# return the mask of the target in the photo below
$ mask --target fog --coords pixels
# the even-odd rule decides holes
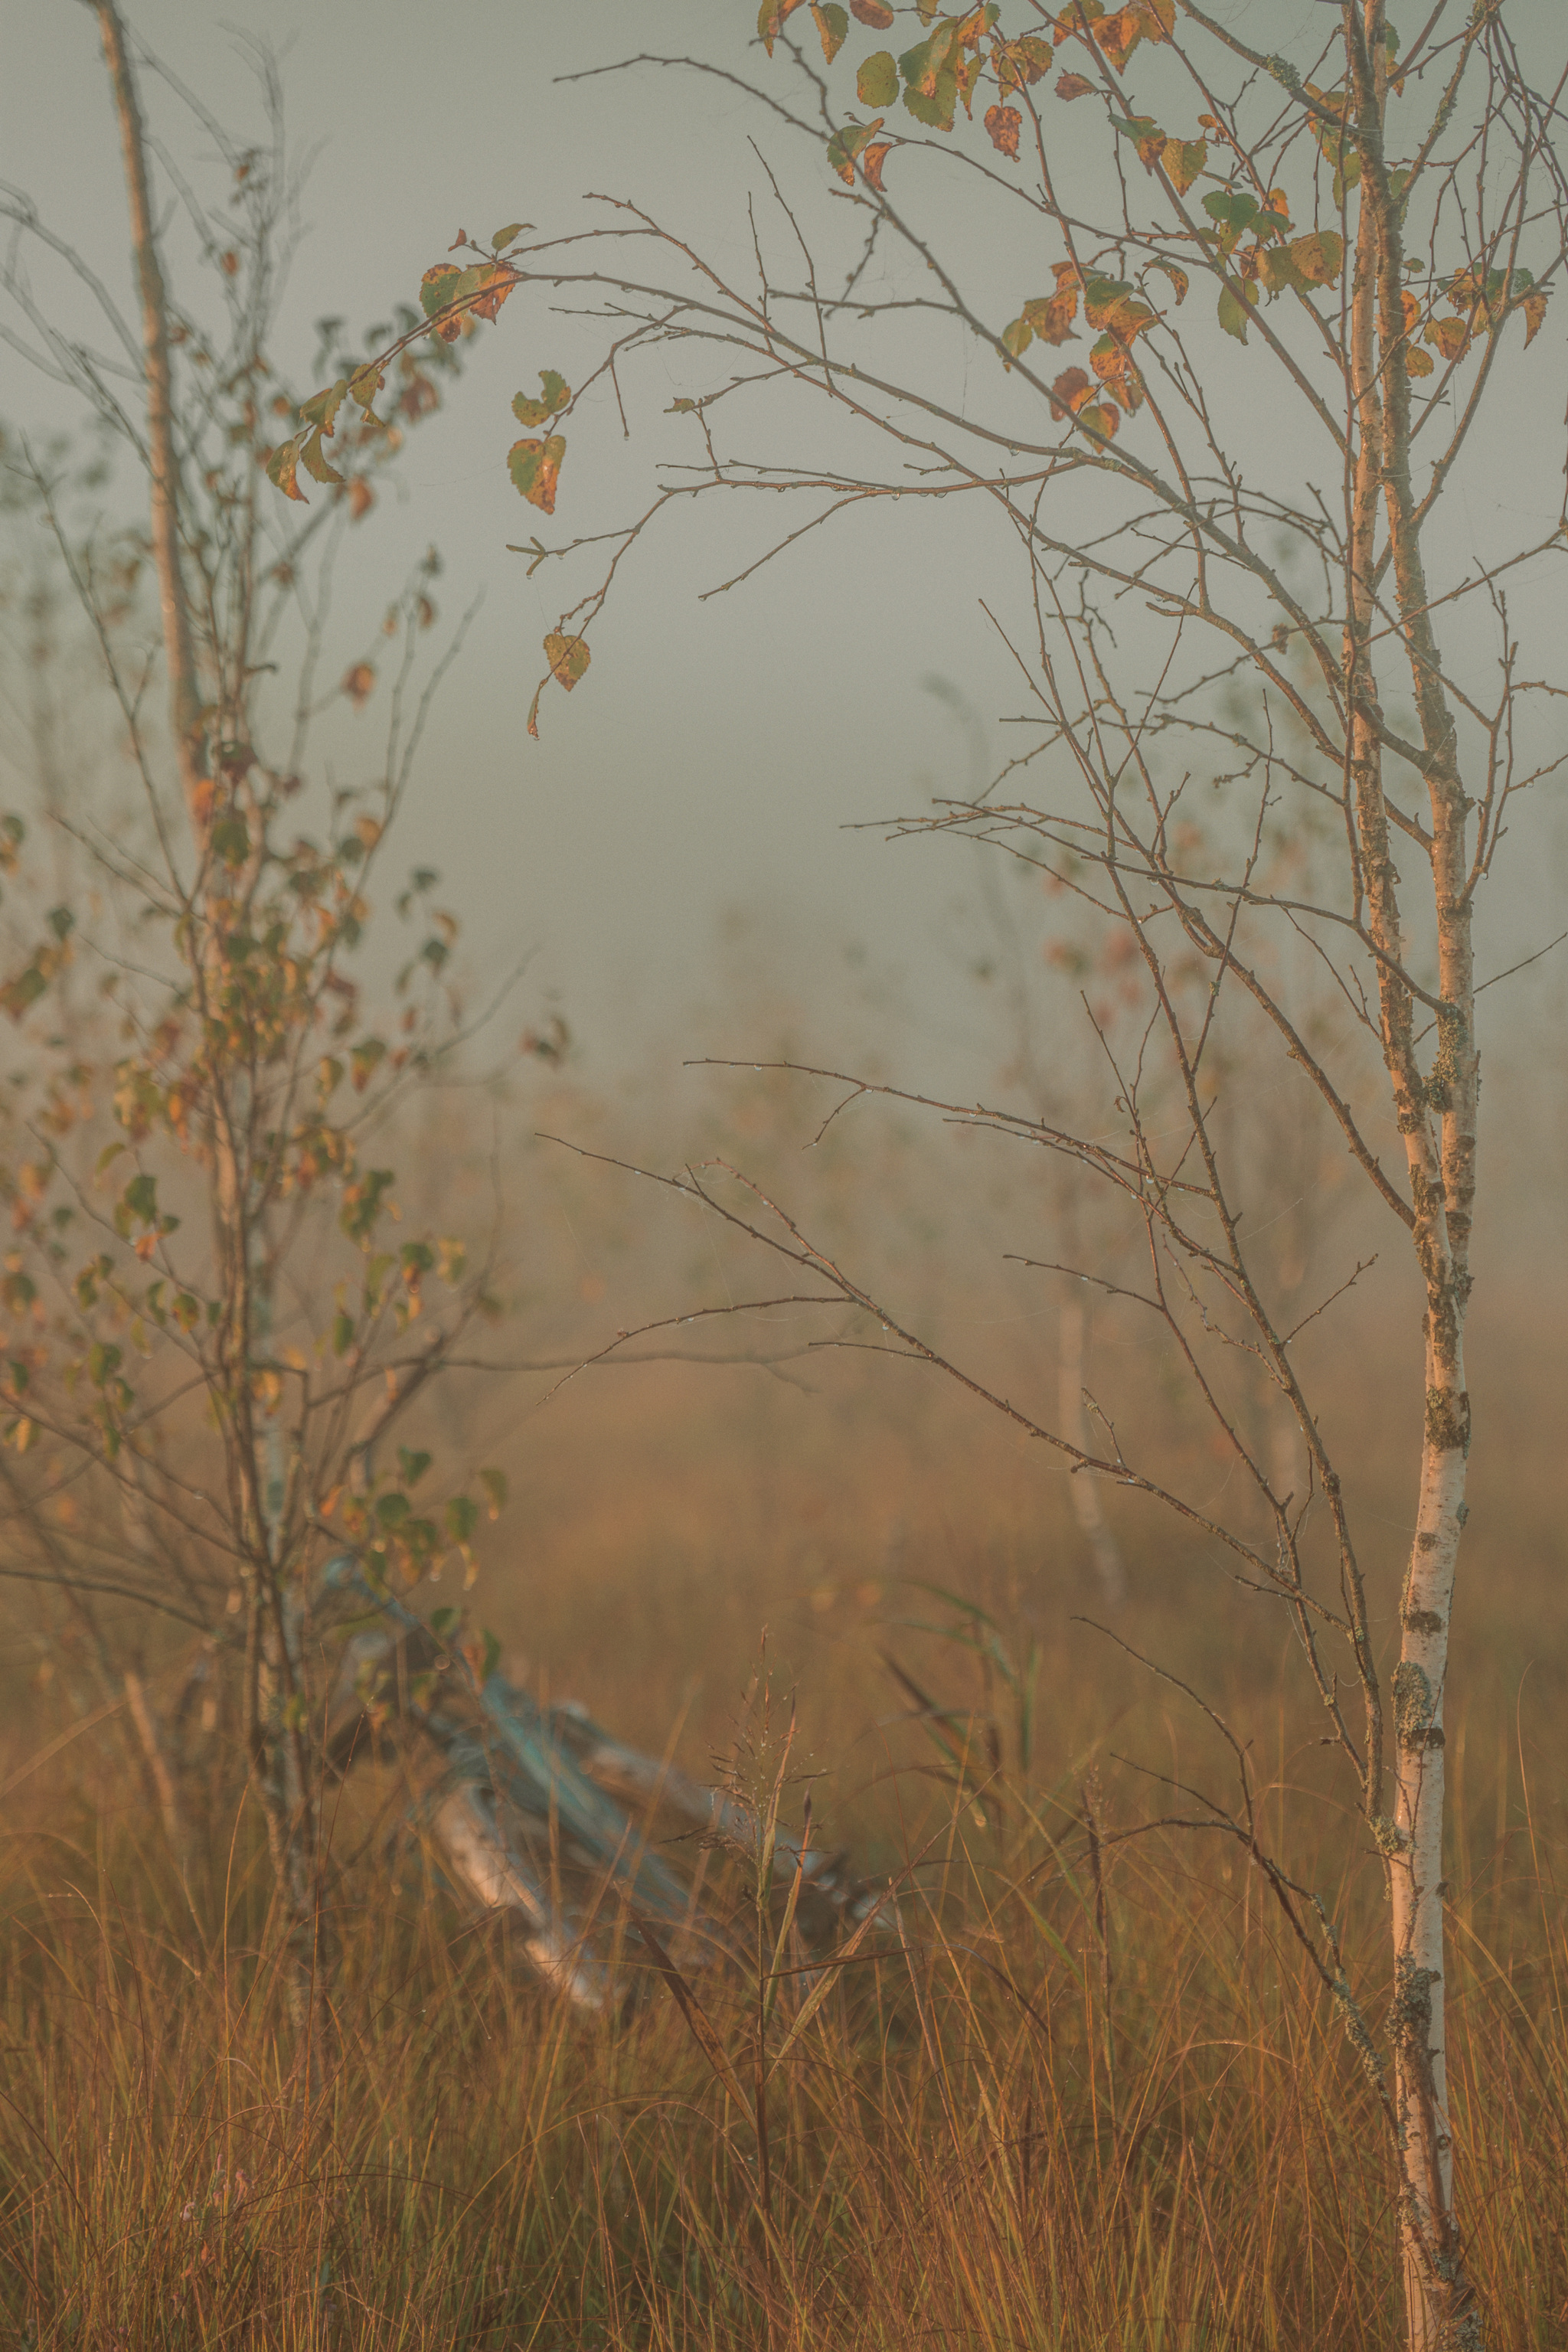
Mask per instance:
[[[511,391],[585,342],[531,297],[466,346],[467,371],[445,415],[414,437],[395,518],[377,518],[374,565],[346,565],[338,614],[345,645],[426,543],[443,552],[442,623],[483,599],[444,698],[405,823],[406,857],[440,864],[479,982],[526,954],[532,1001],[559,1004],[604,1082],[639,1064],[651,1038],[748,1052],[757,1041],[730,1029],[714,956],[748,936],[757,969],[800,1006],[813,1055],[833,1061],[876,1035],[903,1078],[988,1081],[997,1063],[984,1003],[959,979],[976,877],[969,852],[851,828],[956,790],[1010,750],[996,721],[1019,706],[1016,673],[979,604],[1019,604],[1016,559],[991,525],[946,507],[842,518],[730,593],[698,599],[777,538],[771,513],[679,512],[637,551],[594,638],[595,669],[570,704],[552,694],[538,745],[522,725],[561,588],[551,566],[531,579],[505,541],[531,535],[503,469]],[[137,35],[231,128],[258,119],[251,44],[279,56],[291,152],[306,171],[280,360],[305,374],[319,317],[384,318],[458,233],[510,217],[566,218],[586,190],[635,196],[721,261],[743,261],[761,155],[775,165],[815,236],[838,227],[796,143],[726,84],[668,69],[560,81],[655,46],[746,66],[744,14],[684,0],[652,11],[607,0],[565,12],[475,0],[457,10],[262,1],[237,29],[219,9],[152,0],[134,16]],[[122,295],[130,282],[119,152],[90,16],[21,4],[9,11],[0,124],[5,174]],[[624,446],[607,389],[580,423],[550,543],[625,519],[671,448],[656,372],[643,365]],[[1483,959],[1498,969],[1544,943],[1563,876],[1563,831],[1546,804],[1521,820],[1514,867],[1482,914]],[[36,432],[74,423],[12,348],[0,352],[0,417]],[[1309,63],[1325,26],[1308,0],[1223,11]],[[143,75],[157,133],[199,183],[210,142],[169,89]],[[1561,396],[1561,325],[1552,325],[1552,357],[1521,383],[1521,447],[1551,428]],[[1525,470],[1505,518],[1466,499],[1460,527],[1482,553],[1495,520],[1554,510],[1559,487]],[[1554,566],[1515,584],[1516,610],[1551,639],[1563,619]],[[964,393],[974,361],[942,331],[929,360]],[[370,714],[337,730],[331,753],[351,773]],[[933,678],[962,689],[970,725],[931,693]],[[1561,1004],[1554,979],[1539,973],[1521,1002]],[[72,310],[69,289],[37,278],[37,291]]]

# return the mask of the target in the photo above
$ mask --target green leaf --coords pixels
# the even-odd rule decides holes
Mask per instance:
[[[502,1472],[493,1468],[486,1468],[479,1473],[480,1483],[489,1499],[489,1517],[493,1520],[498,1518],[508,1499],[508,1483]]]
[[[342,484],[344,477],[333,467],[324,456],[319,434],[312,434],[306,439],[300,452],[300,457],[309,474],[316,480],[324,485],[334,486]]]
[[[376,1516],[381,1524],[387,1528],[395,1528],[410,1517],[411,1507],[406,1496],[398,1491],[394,1490],[378,1496],[375,1506]]]
[[[1019,357],[1033,339],[1033,331],[1026,318],[1021,316],[1003,330],[1001,340],[1005,347],[1013,357]]]
[[[354,1331],[353,1320],[346,1311],[339,1311],[333,1319],[331,1343],[334,1355],[340,1359],[346,1355],[353,1342]]]
[[[885,108],[892,104],[899,93],[898,68],[890,51],[879,51],[867,58],[859,67],[857,78],[857,91],[859,102],[870,108]]]
[[[508,457],[508,470],[516,488],[526,500],[546,514],[553,513],[561,465],[567,448],[564,437],[556,434],[544,440],[525,437],[513,445]]]
[[[424,274],[419,291],[420,303],[426,318],[432,319],[444,310],[455,297],[462,273],[450,264],[437,264]]]
[[[448,1604],[432,1612],[429,1622],[432,1632],[445,1643],[461,1622],[461,1610]]]
[[[384,365],[368,362],[349,379],[349,394],[367,415],[371,412],[375,399],[384,386],[385,371]]]
[[[122,1196],[123,1203],[130,1214],[144,1224],[152,1224],[157,1217],[157,1186],[155,1177],[143,1173],[136,1176],[127,1186]]]
[[[471,1537],[479,1520],[479,1506],[470,1496],[463,1495],[452,1497],[446,1506],[445,1517],[447,1528],[451,1540],[456,1543],[466,1543]]]
[[[829,165],[847,184],[853,184],[857,160],[882,126],[882,117],[878,116],[870,124],[849,123],[832,135],[826,143],[826,155]]]
[[[397,1453],[400,1476],[405,1486],[410,1487],[414,1486],[429,1468],[433,1457],[428,1452],[398,1446]]]
[[[244,819],[236,814],[219,818],[213,827],[210,838],[213,856],[221,863],[232,870],[243,866],[248,855],[250,845],[248,832]]]
[[[1218,320],[1226,331],[1245,344],[1247,340],[1247,306],[1239,299],[1230,285],[1226,284],[1220,295],[1218,305]]]
[[[936,77],[933,89],[929,93],[914,86],[905,88],[904,103],[907,111],[922,124],[946,131],[952,130],[958,94],[958,86],[955,75],[944,72]]]
[[[509,246],[526,230],[531,228],[533,225],[524,222],[513,222],[495,232],[490,241],[493,250],[499,251]]]
[[[350,380],[344,377],[300,405],[299,414],[310,425],[316,426],[321,435],[331,436],[335,428],[336,417],[343,399],[350,390]]]

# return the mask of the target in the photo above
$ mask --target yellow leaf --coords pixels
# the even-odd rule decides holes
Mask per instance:
[[[585,640],[579,636],[567,636],[552,631],[544,640],[544,649],[552,675],[566,691],[570,692],[584,675],[590,664],[591,655]]]
[[[1179,194],[1184,194],[1205,168],[1207,159],[1207,146],[1205,141],[1185,142],[1172,137],[1165,142],[1160,157],[1167,176]]]

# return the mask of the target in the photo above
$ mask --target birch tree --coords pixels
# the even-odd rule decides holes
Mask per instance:
[[[352,1548],[378,1591],[405,1591],[448,1560],[470,1582],[476,1526],[499,1511],[505,1480],[465,1464],[437,1502],[420,1491],[432,1454],[399,1443],[427,1387],[494,1310],[486,1272],[452,1235],[395,1231],[395,1175],[366,1145],[403,1094],[472,1034],[449,965],[459,926],[420,868],[396,898],[412,937],[392,1008],[368,1002],[354,963],[371,918],[370,888],[412,776],[435,691],[457,646],[427,661],[437,562],[432,551],[378,608],[341,677],[329,671],[331,589],[351,530],[370,518],[410,430],[437,410],[454,352],[412,353],[396,372],[386,420],[360,433],[310,518],[281,518],[262,468],[275,428],[298,400],[270,357],[296,200],[276,79],[262,62],[260,140],[235,138],[191,99],[219,188],[205,199],[164,159],[178,201],[159,210],[132,39],[112,0],[94,5],[127,191],[134,308],[16,191],[0,192],[8,333],[70,415],[142,473],[146,504],[100,489],[85,520],[65,468],[12,436],[4,449],[11,487],[71,586],[118,731],[118,806],[61,784],[43,793],[47,843],[66,857],[49,911],[23,817],[7,815],[0,838],[10,885],[1,1007],[17,1029],[24,1064],[7,1096],[0,1181],[12,1228],[0,1296],[8,1330],[0,1398],[6,1578],[63,1596],[112,1707],[120,1685],[177,1849],[178,1781],[123,1634],[125,1604],[205,1636],[231,1664],[245,1763],[271,1849],[291,2007],[310,2047],[325,1987],[321,1725],[331,1669],[312,1619],[321,1563]],[[356,782],[328,790],[309,775],[324,717],[367,708],[388,719]],[[58,321],[85,292],[107,349]],[[178,287],[167,251],[185,241],[187,286]]]
[[[1173,1818],[1239,1839],[1318,1967],[1386,2119],[1412,2352],[1483,2343],[1457,2192],[1445,2054],[1444,1743],[1472,1412],[1463,1350],[1477,1205],[1480,1047],[1475,926],[1521,794],[1558,767],[1552,715],[1565,686],[1519,607],[1561,576],[1560,444],[1520,454],[1516,420],[1556,353],[1568,198],[1555,142],[1564,77],[1560,28],[1517,0],[1441,0],[1396,30],[1380,0],[1311,6],[1294,58],[1253,44],[1264,8],[1218,18],[1187,0],[896,10],[887,0],[763,0],[754,53],[630,60],[674,124],[678,68],[726,103],[753,98],[755,170],[716,201],[747,215],[746,264],[727,268],[623,193],[577,221],[506,230],[426,273],[421,303],[437,338],[520,291],[608,321],[598,358],[518,394],[511,483],[540,518],[584,470],[599,393],[641,420],[677,376],[679,431],[644,507],[617,531],[527,544],[531,571],[559,561],[575,574],[527,720],[587,677],[596,620],[662,528],[721,498],[796,509],[727,587],[784,551],[794,566],[890,499],[983,509],[996,529],[977,623],[1005,644],[1040,721],[1033,750],[983,793],[903,820],[1031,861],[1132,944],[1144,1025],[1106,1065],[1121,1136],[1063,1126],[1037,1106],[932,1101],[931,1108],[1062,1157],[1120,1203],[1144,1246],[1139,1283],[1076,1266],[1157,1320],[1242,1475],[1247,1508],[1210,1507],[1153,1468],[1131,1433],[1075,1428],[993,1389],[732,1172],[687,1170],[666,1180],[866,1316],[858,1340],[949,1372],[1075,1468],[1162,1501],[1287,1614],[1392,1901],[1392,1993],[1381,2018],[1368,2007],[1376,1970],[1260,1839],[1244,1749],[1235,1805],[1186,1791]],[[1256,1245],[1216,1113],[1220,1042],[1236,1024],[1263,1035],[1335,1132],[1408,1265],[1407,1365],[1425,1402],[1395,1660],[1381,1657],[1353,1475],[1331,1454],[1300,1336],[1332,1302],[1287,1316]],[[1282,1492],[1226,1402],[1225,1365],[1239,1349],[1260,1367],[1299,1430],[1307,1492]],[[1279,940],[1300,942],[1332,984],[1374,1071],[1309,1034]],[[342,379],[272,456],[274,481],[297,497],[361,377]],[[1315,890],[1270,880],[1270,845],[1321,815],[1333,825],[1333,873]],[[1487,499],[1492,537],[1475,553],[1450,518],[1471,488]],[[1187,834],[1186,809],[1211,788],[1222,816]],[[893,1089],[829,1070],[848,1103]],[[768,457],[744,437],[751,402]]]

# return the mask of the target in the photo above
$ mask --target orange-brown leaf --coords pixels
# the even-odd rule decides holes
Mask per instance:
[[[1544,289],[1531,292],[1524,299],[1522,306],[1527,323],[1525,341],[1526,349],[1544,322],[1548,295]]]
[[[490,321],[494,320],[501,306],[518,281],[515,272],[500,264],[492,264],[482,269],[484,284],[471,302],[471,310],[476,317]]]
[[[368,662],[362,661],[353,665],[347,672],[342,683],[342,691],[348,696],[357,709],[362,708],[374,689],[375,672]]]
[[[1070,414],[1076,415],[1093,395],[1094,387],[1087,372],[1079,366],[1065,371],[1052,384],[1051,414],[1058,422]]]
[[[1092,28],[1094,41],[1115,71],[1121,72],[1139,42],[1149,34],[1149,26],[1142,7],[1131,4],[1100,19]]]
[[[872,30],[884,31],[889,28],[894,21],[894,10],[886,0],[848,0],[850,13],[859,22]]]
[[[864,178],[868,184],[879,194],[885,193],[882,174],[885,160],[891,150],[892,142],[879,142],[866,147],[859,160]]]
[[[1018,110],[1011,106],[994,104],[987,110],[984,119],[984,127],[996,151],[1008,158],[1017,160],[1022,118]]]
[[[763,41],[769,55],[786,18],[802,4],[804,0],[762,0],[757,21],[759,36]]]
[[[1047,299],[1036,299],[1025,304],[1023,316],[1030,329],[1043,341],[1058,348],[1073,335],[1078,306],[1078,289],[1070,284]]]

